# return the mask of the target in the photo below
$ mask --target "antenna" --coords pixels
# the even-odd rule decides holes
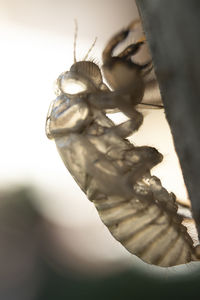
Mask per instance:
[[[77,40],[78,28],[77,20],[75,18],[74,21],[75,25],[74,40],[74,48],[73,52],[74,56],[74,63],[76,63],[77,62],[76,57],[76,44]]]
[[[88,51],[83,59],[84,62],[87,58],[89,54],[95,45],[96,41],[97,41],[97,37],[95,37],[95,39]]]

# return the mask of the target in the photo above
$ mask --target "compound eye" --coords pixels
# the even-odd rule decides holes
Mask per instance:
[[[60,81],[60,88],[64,93],[73,95],[76,94],[83,92],[87,89],[86,85],[82,82],[78,80],[70,78],[67,76],[63,75]]]

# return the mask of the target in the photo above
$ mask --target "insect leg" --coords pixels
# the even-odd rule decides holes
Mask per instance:
[[[131,119],[116,126],[114,126],[108,129],[107,132],[112,132],[112,133],[117,135],[121,137],[121,138],[125,138],[131,135],[134,131],[138,130],[141,125],[143,121],[143,117],[142,114],[135,110],[134,109],[131,113],[132,119]]]
[[[125,40],[128,35],[130,30],[128,29],[126,29],[116,34],[108,43],[104,50],[102,55],[103,61],[104,63],[108,61],[109,61],[112,56],[114,50],[118,44],[124,40]]]
[[[104,50],[102,55],[104,63],[111,58],[114,50],[118,44],[125,40],[131,30],[132,32],[139,23],[140,25],[140,20],[133,20],[135,21],[131,22],[127,28],[121,31],[112,37],[110,41],[108,43]],[[141,47],[140,46],[145,40],[146,39],[142,39],[135,44],[136,45],[137,43],[137,46],[135,46],[137,52],[137,47]]]
[[[102,68],[104,76],[106,80],[110,87],[125,99],[119,99],[119,103],[121,103],[124,108],[123,102],[124,103],[128,101],[132,106],[137,104],[141,102],[144,94],[144,90],[145,86],[144,81],[142,74],[143,69],[147,70],[145,69],[150,66],[150,61],[146,64],[142,65],[137,64],[132,61],[131,58],[140,48],[143,43],[142,41],[130,45],[123,51],[117,56],[113,56],[113,52],[115,48],[119,43],[125,39],[129,32],[129,29],[128,29],[121,32],[114,37],[107,45],[103,53],[103,64]],[[118,105],[117,107],[121,109]]]
[[[136,54],[139,50],[142,44],[143,46],[144,42],[138,42],[133,44],[132,44],[126,47],[122,52],[118,54],[118,57],[125,59],[129,59],[132,56]]]
[[[157,149],[156,149],[152,147],[145,146],[141,147],[136,147],[132,150],[127,152],[125,156],[125,160],[130,162],[132,165],[130,170],[127,174],[127,176],[129,184],[133,184],[140,178],[146,174],[149,173],[150,169],[162,161],[163,157],[161,153],[159,153]]]
[[[118,57],[128,61],[134,66],[135,64],[138,68],[139,66],[139,69],[144,70],[143,74],[142,74],[144,77],[150,73],[153,68],[152,63],[152,61],[150,61],[144,64],[141,64],[135,63],[131,60],[130,60],[132,56],[134,56],[140,49],[140,48],[144,43],[143,41],[139,41],[139,42],[132,44],[126,47],[122,52],[118,54]]]
[[[90,105],[95,107],[100,110],[115,109],[117,108],[122,112],[128,117],[131,119],[140,119],[143,117],[138,115],[141,114],[135,110],[134,106],[142,101],[141,100],[141,99],[143,95],[143,87],[135,85],[132,88],[132,93],[129,93],[129,90],[106,91],[102,91],[99,93],[95,93],[88,95],[87,101],[88,101]],[[143,123],[141,122],[140,126]]]

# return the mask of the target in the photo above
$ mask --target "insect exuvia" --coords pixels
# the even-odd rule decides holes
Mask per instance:
[[[181,223],[182,219],[177,213],[177,207],[174,194],[168,192],[162,185],[159,179],[150,173],[150,169],[162,161],[162,155],[154,148],[146,146],[138,147],[130,143],[126,138],[139,128],[144,120],[142,114],[136,110],[136,105],[142,102],[145,87],[144,78],[151,68],[150,64],[139,65],[132,60],[144,42],[140,41],[127,46],[120,54],[114,56],[113,52],[118,45],[125,40],[133,27],[133,23],[110,39],[103,52],[103,64],[102,68],[104,76],[112,90],[103,82],[101,70],[94,62],[84,60],[76,62],[76,57],[69,71],[62,73],[57,80],[57,87],[59,95],[50,107],[47,118],[46,127],[47,136],[55,141],[59,153],[65,165],[77,183],[96,207],[101,219],[115,238],[129,251],[148,263],[166,267],[186,263],[193,260],[198,260],[197,248],[193,246],[193,242],[186,229]],[[105,112],[116,109],[122,112],[127,116],[128,120],[116,126],[107,116]],[[76,86],[76,91],[71,90],[72,86]]]

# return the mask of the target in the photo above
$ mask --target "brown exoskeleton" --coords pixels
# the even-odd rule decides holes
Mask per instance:
[[[192,260],[197,260],[195,249],[192,241],[185,227],[181,224],[182,219],[177,213],[177,206],[175,202],[175,196],[162,187],[160,180],[150,173],[151,168],[162,161],[162,155],[154,148],[146,146],[138,147],[131,144],[126,138],[139,128],[143,120],[143,115],[136,110],[136,105],[142,102],[145,87],[144,79],[150,67],[149,63],[142,65],[136,64],[132,59],[143,44],[143,40],[132,44],[115,57],[113,53],[118,44],[125,40],[131,30],[132,25],[114,36],[108,43],[103,52],[103,73],[112,90],[103,82],[101,71],[97,65],[90,61],[83,61],[75,62],[68,71],[61,74],[57,80],[57,84],[59,95],[51,106],[47,117],[46,130],[48,137],[54,139],[58,150],[64,163],[80,187],[96,207],[103,222],[108,228],[113,236],[124,245],[126,249],[148,263],[166,267],[186,263]],[[107,110],[120,110],[129,118],[126,122],[116,125],[106,115]],[[79,87],[77,92],[70,91],[72,85]]]

